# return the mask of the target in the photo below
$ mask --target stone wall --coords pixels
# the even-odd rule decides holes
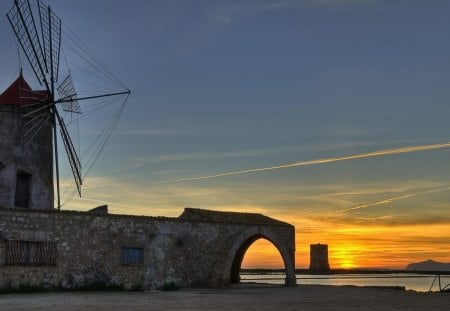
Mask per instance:
[[[97,284],[122,286],[126,288],[140,287],[147,288],[156,288],[173,282],[178,286],[222,286],[230,283],[230,271],[237,252],[244,242],[255,236],[266,237],[276,244],[283,256],[288,272],[288,285],[295,284],[294,266],[295,236],[293,226],[280,222],[273,222],[269,225],[254,224],[249,221],[241,223],[238,216],[237,221],[221,222],[219,218],[212,221],[197,220],[191,215],[190,219],[117,215],[103,215],[78,212],[66,212],[14,209],[0,209],[0,287],[17,287],[21,285],[45,287],[57,287],[69,289]],[[7,256],[6,246],[13,241],[25,241],[56,242],[56,266],[38,265],[34,266],[8,265],[6,261]],[[122,247],[127,247],[143,249],[143,263],[134,265],[122,265]]]
[[[37,134],[26,144],[24,144],[22,134],[22,120],[20,112],[21,107],[10,105],[0,105],[0,206],[11,207],[15,207],[16,181],[17,173],[20,172],[30,176],[29,195],[29,202],[28,207],[32,209],[53,209],[53,160],[52,137],[52,128],[51,117],[48,112],[43,112],[42,116],[46,116],[39,120],[39,125],[32,132]],[[40,131],[36,132],[39,127]]]

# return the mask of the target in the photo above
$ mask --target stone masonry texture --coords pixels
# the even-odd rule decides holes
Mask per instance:
[[[247,241],[256,237],[267,238],[279,249],[286,265],[287,277],[286,285],[295,285],[294,265],[295,239],[294,226],[258,214],[228,213],[215,212],[188,208],[179,218],[173,218],[119,215],[67,211],[0,208],[0,288],[11,287],[30,286],[67,289],[74,289],[94,284],[113,285],[120,286],[126,289],[139,288],[158,288],[172,282],[180,287],[215,287],[226,286],[230,281],[230,270],[238,250]],[[56,243],[57,255],[55,266],[17,266],[5,264],[7,241],[32,241]],[[122,265],[121,260],[122,247],[143,248],[143,263],[134,265]]]

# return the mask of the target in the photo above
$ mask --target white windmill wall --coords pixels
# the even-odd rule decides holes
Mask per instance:
[[[44,123],[40,130],[33,139],[24,146],[20,137],[20,131],[22,124],[20,112],[21,107],[13,105],[0,105],[0,207],[22,207],[34,209],[52,209],[54,200],[53,187],[53,162],[52,139],[52,125],[50,119]],[[16,191],[18,175],[27,176],[29,183],[29,194],[28,206],[16,206]]]

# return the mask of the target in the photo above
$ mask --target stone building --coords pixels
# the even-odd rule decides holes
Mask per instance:
[[[0,95],[0,290],[30,286],[44,288],[74,289],[95,286],[131,288],[156,288],[172,283],[178,286],[222,286],[239,281],[239,272],[245,253],[252,243],[261,238],[271,241],[278,250],[284,262],[286,273],[286,285],[295,285],[295,228],[291,225],[259,214],[220,212],[187,208],[178,218],[133,216],[108,214],[105,207],[95,209],[90,212],[58,211],[53,208],[53,184],[52,121],[50,112],[46,110],[28,119],[24,113],[30,104],[45,104],[47,93],[42,91],[33,91],[21,75],[10,87]]]
[[[0,206],[9,207],[18,207],[34,209],[53,209],[53,159],[52,136],[52,124],[51,115],[47,110],[27,118],[23,117],[24,113],[30,109],[29,105],[36,104],[46,101],[47,95],[46,91],[33,91],[21,74],[0,96]]]
[[[259,214],[220,212],[187,208],[178,218],[133,216],[50,210],[8,209],[0,209],[0,288],[16,288],[22,286],[34,286],[48,288],[74,289],[92,286],[117,286],[125,288],[157,288],[173,282],[178,286],[218,287],[239,282],[239,271],[245,252],[254,241],[261,238],[271,241],[278,250],[284,262],[286,274],[286,285],[291,286],[296,285],[295,268],[295,228],[291,225]]]
[[[310,266],[309,268],[311,273],[328,273],[330,272],[330,268],[328,258],[328,245],[318,243],[320,244],[311,244],[310,247]]]

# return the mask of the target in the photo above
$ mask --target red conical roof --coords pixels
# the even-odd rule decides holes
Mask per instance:
[[[29,85],[23,77],[22,71],[19,76],[0,96],[0,105],[12,105],[21,106],[35,103],[41,100],[48,98],[48,91],[33,91]]]

